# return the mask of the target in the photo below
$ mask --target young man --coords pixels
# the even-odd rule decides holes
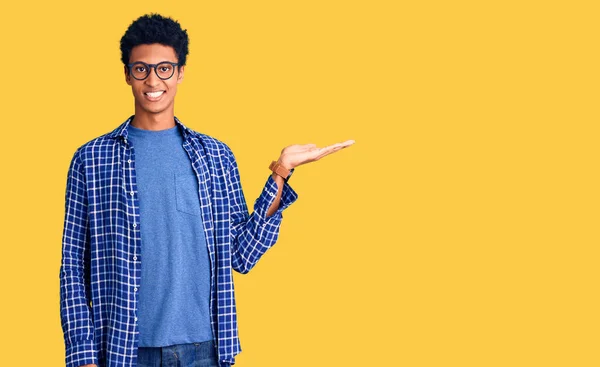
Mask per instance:
[[[125,79],[133,91],[136,112],[115,129],[80,146],[73,155],[68,173],[65,200],[65,214],[60,272],[60,312],[65,344],[67,367],[94,366],[107,367],[160,366],[230,366],[241,351],[238,335],[232,270],[246,274],[277,240],[283,211],[298,198],[287,182],[295,167],[318,159],[351,145],[351,141],[320,148],[312,144],[287,146],[277,161],[268,166],[272,171],[250,215],[243,195],[236,161],[230,148],[221,141],[190,129],[174,116],[174,100],[178,86],[183,80],[188,47],[188,35],[175,20],[155,14],[141,16],[131,24],[120,41]]]

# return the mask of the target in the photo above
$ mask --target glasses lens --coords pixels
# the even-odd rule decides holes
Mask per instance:
[[[168,63],[162,63],[156,66],[156,70],[158,75],[161,79],[167,79],[171,77],[173,75],[174,71],[174,66]]]
[[[135,63],[131,68],[131,72],[134,78],[139,79],[145,79],[148,74],[148,68],[145,64],[141,63]]]

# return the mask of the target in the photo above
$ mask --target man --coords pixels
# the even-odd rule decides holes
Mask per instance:
[[[60,311],[65,343],[67,367],[94,366],[231,366],[241,351],[238,336],[232,270],[246,274],[277,240],[283,212],[298,196],[286,182],[296,167],[316,160],[351,145],[353,140],[318,149],[314,144],[288,146],[282,150],[280,157],[269,166],[272,171],[250,215],[243,195],[236,161],[230,148],[221,141],[190,129],[174,116],[174,100],[178,86],[183,80],[188,47],[188,35],[175,20],[155,14],[141,16],[131,24],[120,41],[126,83],[131,87],[135,103],[135,113],[115,129],[80,146],[73,155],[68,173],[65,200],[65,214],[60,272]]]

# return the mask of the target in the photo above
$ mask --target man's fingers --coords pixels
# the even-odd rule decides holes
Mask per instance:
[[[355,141],[353,140],[347,140],[347,141],[334,144],[331,145],[324,148],[325,149],[342,147],[346,147],[351,145],[355,143]]]
[[[322,148],[318,148],[316,144],[307,144],[299,146],[303,151],[311,151],[318,150],[322,152],[325,151],[341,146],[342,147],[346,147],[351,145],[355,143],[355,141],[353,140],[347,140],[347,141],[326,146]]]
[[[346,147],[349,146],[355,142],[353,141],[345,141],[347,142],[333,144],[324,148],[323,149],[328,152],[336,151],[338,150]]]
[[[344,144],[347,142],[343,143],[339,143],[323,148],[321,148],[318,155],[314,160],[318,160],[332,153],[336,152],[349,146],[353,144],[353,140],[352,143]]]
[[[345,148],[355,143],[355,140],[348,140],[343,142],[337,143],[327,146],[320,148],[315,144],[308,144],[291,146],[285,149],[291,150],[288,154],[298,154],[297,157],[299,157],[299,164],[302,164],[318,160],[325,156]]]

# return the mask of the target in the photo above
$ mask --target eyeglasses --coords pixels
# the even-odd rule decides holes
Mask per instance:
[[[175,66],[180,64],[166,61],[156,64],[149,64],[139,61],[138,62],[127,64],[130,73],[135,79],[140,80],[144,80],[150,75],[150,70],[153,66],[156,74],[160,79],[165,80],[170,78],[174,75]]]

